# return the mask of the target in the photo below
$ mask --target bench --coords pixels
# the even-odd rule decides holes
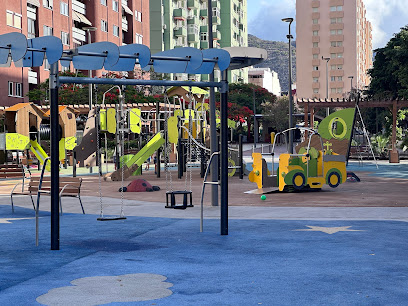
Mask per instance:
[[[27,191],[18,192],[14,192],[16,185],[11,194],[11,198],[13,213],[14,211],[14,207],[12,198],[13,194],[18,195],[29,195],[35,209],[34,202],[32,196],[37,194],[37,202],[39,206],[39,199],[42,194],[47,195],[51,194],[51,177],[43,177],[41,182],[41,177],[31,177],[30,181],[28,185]],[[81,200],[80,193],[82,182],[82,178],[74,177],[59,177],[59,200],[61,213],[62,215],[62,204],[61,197],[74,197],[78,198],[80,203],[83,214],[85,214],[84,208]],[[41,183],[41,189],[40,186],[40,181]]]
[[[30,171],[26,167],[22,165],[13,164],[7,165],[4,164],[0,165],[0,178],[23,178],[23,181],[26,176],[26,172],[28,172],[30,176],[31,175]]]

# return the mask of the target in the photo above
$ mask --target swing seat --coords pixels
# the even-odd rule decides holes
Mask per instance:
[[[183,191],[170,191],[166,192],[166,204],[165,208],[181,209],[185,209],[188,207],[195,207],[192,203],[192,191],[188,191],[187,190]],[[176,205],[176,201],[175,196],[180,194],[184,195],[183,196],[183,204],[181,205]],[[189,194],[190,203],[188,204],[188,196]],[[169,203],[169,195],[170,197],[170,206]]]
[[[125,217],[118,216],[114,217],[101,217],[97,218],[97,221],[108,221],[123,220],[128,219]]]

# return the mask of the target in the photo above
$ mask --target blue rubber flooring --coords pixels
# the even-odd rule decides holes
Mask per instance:
[[[0,305],[38,305],[36,298],[54,288],[69,286],[72,280],[85,277],[118,275],[138,273],[151,273],[164,275],[173,286],[169,288],[174,294],[162,299],[128,303],[126,305],[408,305],[408,223],[392,221],[319,221],[229,220],[229,236],[219,236],[219,220],[205,220],[205,233],[199,233],[199,220],[131,217],[123,221],[98,222],[95,215],[65,214],[61,219],[61,251],[50,251],[49,214],[42,212],[40,220],[40,246],[35,248],[35,219],[14,220],[9,223],[0,223]],[[10,206],[0,206],[0,218],[33,218],[33,211],[17,207],[12,216]],[[295,231],[308,226],[331,227],[350,226],[351,231],[343,231],[332,234],[316,231]],[[121,305],[127,303],[114,303],[111,305]]]

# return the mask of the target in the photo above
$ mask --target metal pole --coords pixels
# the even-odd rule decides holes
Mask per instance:
[[[211,155],[218,151],[217,150],[218,146],[217,142],[216,119],[215,93],[215,90],[212,86],[210,89],[210,96],[209,100],[210,104],[210,143]],[[212,1],[207,1],[208,3],[208,47],[213,49],[212,14]],[[211,166],[211,180],[213,183],[218,182],[218,161],[219,155],[214,155],[214,160]],[[218,185],[212,183],[211,190],[211,206],[218,206]],[[209,76],[210,82],[214,82],[214,71]]]
[[[89,112],[92,108],[92,84],[90,84],[88,85],[89,93]],[[88,44],[92,43],[91,42],[91,32],[88,28],[87,33],[88,31]],[[89,74],[88,72],[89,78],[92,78],[92,70],[89,70]]]
[[[255,95],[255,90],[253,87],[253,113],[254,111],[253,120],[253,124],[254,142],[254,148],[256,148],[256,144],[258,141],[258,129],[256,117],[256,112]]]
[[[225,85],[221,90],[221,108],[220,106],[221,114],[221,146],[220,148],[221,154],[220,153],[221,166],[220,176],[221,184],[221,235],[228,235],[228,126],[227,122],[228,118],[228,109],[227,105],[228,99],[228,83],[227,78],[228,74],[228,70],[226,70],[221,74],[223,74],[222,81]]]
[[[326,60],[326,99],[328,99],[328,89],[329,91],[328,84],[328,64],[329,60]],[[330,107],[327,107],[326,112],[326,117],[329,116],[330,113],[329,108]]]
[[[160,123],[159,119],[160,111],[160,106],[159,101],[156,101],[156,123],[155,121],[156,127],[156,134],[160,132]],[[156,163],[155,165],[157,178],[160,178],[160,169],[161,165],[160,164],[160,154],[161,152],[160,147],[156,152]],[[165,132],[167,132],[166,130]]]
[[[49,84],[50,94],[50,116],[51,138],[51,144],[50,148],[51,156],[51,228],[51,250],[59,250],[60,237],[59,210],[59,134],[58,101],[58,62],[51,65],[50,70]]]
[[[239,164],[240,162],[239,175],[240,179],[243,179],[244,172],[243,169],[243,145],[242,140],[243,136],[241,133],[239,136]]]
[[[292,86],[292,66],[291,41],[292,37],[291,32],[291,22],[290,21],[289,26],[289,33],[287,37],[289,41],[289,86],[288,90],[289,100],[289,128],[293,128],[293,107]],[[293,155],[293,132],[291,129],[289,132],[289,153]]]

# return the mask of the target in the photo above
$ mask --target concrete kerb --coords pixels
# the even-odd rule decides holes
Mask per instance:
[[[408,222],[408,207],[270,207],[248,206],[229,206],[229,219],[264,220],[373,220],[387,220]],[[123,202],[125,215],[130,216],[167,218],[190,219],[199,219],[200,215],[200,210],[199,205],[183,210],[165,209],[165,203],[151,202],[132,200],[124,200]],[[104,215],[119,215],[121,203],[121,199],[104,197],[103,200],[103,211]],[[99,215],[100,209],[99,198],[91,196],[82,196],[83,201],[86,213],[87,214]],[[80,207],[77,199],[63,198],[63,213],[70,213],[81,214]],[[216,219],[220,218],[220,207],[205,206],[204,211],[204,219]],[[15,201],[15,205],[26,208],[31,209],[31,204],[26,197],[18,196]],[[45,211],[49,211],[50,205],[50,200],[48,196],[41,199],[41,210]],[[9,200],[9,196],[0,196],[0,203],[8,205]]]

